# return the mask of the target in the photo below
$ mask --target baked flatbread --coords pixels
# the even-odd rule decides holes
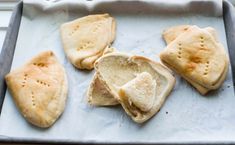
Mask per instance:
[[[111,106],[119,104],[117,100],[113,97],[105,87],[104,85],[99,79],[96,73],[95,73],[90,85],[89,84],[88,92],[87,97],[88,95],[88,103],[92,105],[99,106]],[[115,48],[111,47],[107,48],[109,49],[106,49],[103,55],[106,54],[111,53],[115,51]]]
[[[165,50],[161,53],[160,57],[163,63],[173,70],[177,72],[188,81],[202,94],[204,94],[211,90],[217,89],[221,85],[225,78],[227,73],[228,65],[228,58],[226,53],[222,45],[218,42],[216,40],[213,35],[206,30],[205,29],[201,29],[196,26],[191,26],[189,29],[179,36],[167,46]]]
[[[67,95],[68,90],[66,73],[62,65],[60,64],[52,51],[43,52],[36,56],[23,66],[12,71],[5,77],[8,88],[14,100],[22,115],[31,123],[39,127],[45,128],[50,126],[56,121],[63,111],[65,106]]]
[[[101,14],[97,15],[91,15],[83,17],[67,23],[64,23],[61,27],[60,32],[61,30],[61,37],[65,53],[67,54],[67,56],[71,62],[74,66],[80,69],[92,69],[95,61],[97,59],[104,53],[105,49],[109,47],[112,42],[114,41],[115,37],[116,24],[114,18],[110,17],[109,14]]]
[[[119,96],[121,99],[121,100],[126,101],[131,108],[132,105],[133,104],[142,111],[145,112],[149,111],[153,106],[154,101],[156,94],[156,82],[149,73],[145,72],[143,72],[135,76],[137,77],[133,79],[122,86],[121,87],[119,91]]]
[[[167,44],[167,45],[177,38],[180,35],[185,32],[191,27],[194,25],[177,25],[179,26],[174,26],[167,29],[163,31],[163,35],[162,35],[164,39]],[[205,27],[207,28],[202,28],[207,31],[214,37],[215,41],[219,41],[218,40],[217,34],[214,28],[210,27]]]
[[[92,105],[99,106],[110,106],[119,104],[119,103],[113,96],[106,88],[102,81],[101,82],[97,75],[98,74],[94,74],[93,80],[92,81],[89,87],[88,92],[88,103]]]
[[[138,123],[142,123],[146,121],[159,111],[163,104],[166,98],[169,94],[174,86],[175,82],[175,78],[171,74],[165,67],[144,57],[138,56],[133,56],[131,57],[127,55],[118,53],[110,53],[99,58],[95,63],[95,68],[97,75],[104,86],[107,90],[122,106],[126,112],[134,121]],[[147,86],[142,88],[137,85],[142,82],[146,82],[148,87],[152,87],[148,89],[152,92],[148,93]],[[144,101],[144,97],[147,100],[142,105],[140,100]],[[141,92],[145,93],[145,95],[140,95]],[[156,93],[153,98],[152,93]],[[145,105],[149,105],[150,106],[142,107]],[[133,86],[137,87],[134,90]],[[140,97],[138,99],[134,97]],[[135,90],[139,92],[134,92]],[[155,85],[155,89],[153,88]],[[150,103],[153,102],[153,104]]]
[[[166,43],[168,44],[172,42],[172,41],[176,39],[176,37],[177,37],[189,29],[192,25],[177,25],[179,26],[174,26],[169,28],[165,30],[164,29],[163,36],[163,37]],[[201,86],[186,78],[185,79],[189,82],[190,82],[192,86],[194,86],[201,94],[205,94],[210,90],[206,88],[202,86]],[[215,41],[219,42],[217,34],[215,29],[211,27],[205,27],[207,28],[202,28],[207,31],[214,37]],[[222,81],[224,77],[226,77],[227,72],[224,72],[223,76],[220,80]]]

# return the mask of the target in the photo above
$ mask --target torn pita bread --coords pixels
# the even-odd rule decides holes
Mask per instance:
[[[92,105],[99,106],[111,106],[119,104],[117,100],[113,97],[105,87],[101,81],[99,79],[96,73],[95,73],[90,85],[89,84],[88,92],[87,97],[88,95],[88,103]],[[111,53],[116,50],[112,47],[108,47],[110,48],[106,49],[103,55],[106,54]]]
[[[130,106],[133,104],[142,111],[144,112],[148,112],[153,106],[154,101],[156,94],[156,82],[149,73],[145,72],[143,72],[135,76],[137,77],[133,79],[122,86],[121,87],[118,93],[119,93],[119,98],[120,96],[121,100],[125,100]]]
[[[119,104],[119,103],[113,96],[106,88],[102,81],[101,82],[97,75],[98,74],[94,74],[93,80],[92,81],[89,87],[88,92],[88,103],[95,106],[110,106]]]
[[[64,109],[66,101],[68,89],[67,83],[67,79],[65,71],[62,65],[58,61],[56,57],[52,51],[47,51],[41,53],[36,56],[23,66],[12,71],[5,77],[8,88],[13,98],[15,103],[19,109],[21,113],[26,119],[26,120],[35,125],[43,128],[50,127],[59,117],[62,113]]]
[[[131,57],[127,55],[118,53],[110,53],[99,58],[95,63],[95,69],[98,76],[100,80],[103,84],[106,89],[121,104],[125,111],[134,121],[138,123],[142,123],[146,121],[159,111],[167,97],[170,93],[173,88],[175,83],[175,79],[167,69],[161,65],[148,59],[144,57],[138,56],[133,56]],[[136,86],[146,81],[146,85],[153,87],[149,90],[152,92],[148,93],[147,87],[140,88],[142,87],[135,88],[138,90],[137,93],[131,85],[135,84]],[[151,101],[149,102],[145,102],[141,105],[141,101],[143,97],[148,97],[144,99]],[[139,96],[142,91],[146,95]],[[154,98],[152,95],[153,91],[155,93]],[[141,97],[138,99],[134,99],[134,97]],[[151,106],[142,107],[147,104]],[[122,94],[123,91],[126,94]],[[131,102],[127,100],[131,100],[132,104]],[[143,73],[145,74],[143,77]],[[155,85],[154,82],[157,84]],[[155,86],[155,89],[153,88]],[[153,102],[153,104],[150,103]]]
[[[192,26],[186,31],[180,35],[167,46],[165,50],[161,53],[160,57],[163,63],[173,70],[177,72],[196,88],[201,94],[206,94],[210,90],[215,90],[221,85],[225,78],[227,73],[228,67],[228,57],[223,47],[220,43],[216,41],[214,36],[205,29],[201,29],[196,26]]]
[[[69,59],[74,66],[80,69],[92,69],[95,61],[97,59],[103,54],[106,48],[108,48],[115,38],[116,24],[114,18],[110,17],[109,14],[100,14],[96,15],[91,15],[80,18],[70,22],[65,23],[62,25],[60,30],[61,34],[62,43],[66,54]]]
[[[194,25],[177,25],[179,26],[174,26],[167,29],[163,31],[163,37],[165,41],[167,44],[167,45],[177,38],[180,35],[185,32],[191,27]],[[210,27],[205,27],[207,28],[202,28],[207,31],[214,37],[215,41],[218,41],[218,37],[214,28]]]

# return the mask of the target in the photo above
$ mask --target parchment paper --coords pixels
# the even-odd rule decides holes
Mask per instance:
[[[211,0],[205,1],[163,1],[95,1],[81,1],[77,2],[67,1],[59,1],[53,2],[28,0],[24,2],[23,15],[14,57],[12,67],[14,69],[22,65],[31,58],[41,52],[47,50],[53,50],[60,61],[66,69],[69,82],[69,91],[66,108],[63,114],[55,124],[50,129],[40,129],[29,124],[21,115],[17,109],[8,91],[7,90],[0,120],[0,137],[29,139],[80,142],[180,142],[224,142],[235,141],[235,111],[234,106],[235,100],[232,82],[231,67],[226,80],[218,91],[214,91],[207,96],[202,96],[183,79],[176,75],[177,82],[173,91],[166,101],[160,112],[147,122],[141,125],[134,123],[126,114],[120,106],[112,107],[93,107],[88,105],[86,99],[86,94],[87,88],[95,71],[84,71],[78,70],[72,66],[65,56],[62,46],[59,33],[59,28],[62,23],[90,14],[108,12],[117,20],[117,34],[116,39],[113,45],[119,51],[146,56],[154,60],[159,61],[158,55],[166,46],[161,36],[163,30],[171,26],[183,24],[197,25],[201,27],[211,26],[217,30],[219,39],[227,50],[225,31],[222,16],[222,1],[215,1]]]

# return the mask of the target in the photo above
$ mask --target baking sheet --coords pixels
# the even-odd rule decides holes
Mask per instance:
[[[104,142],[195,142],[234,141],[235,126],[232,124],[235,120],[235,112],[233,108],[233,104],[235,100],[232,82],[231,68],[224,84],[219,90],[210,94],[206,97],[201,96],[182,79],[177,76],[177,83],[173,91],[166,101],[161,111],[145,124],[141,125],[133,123],[120,107],[91,107],[86,102],[86,91],[94,72],[80,71],[74,68],[68,61],[65,56],[60,42],[59,29],[60,24],[91,13],[97,13],[108,12],[117,19],[117,36],[113,46],[119,50],[125,52],[147,56],[154,60],[159,61],[157,54],[163,50],[165,45],[160,35],[164,29],[171,26],[181,24],[195,24],[201,27],[211,26],[215,28],[218,32],[220,40],[227,50],[226,38],[222,16],[222,2],[218,1],[188,2],[189,1],[179,2],[169,1],[169,3],[158,1],[138,2],[140,1],[117,2],[113,1],[109,2],[87,2],[83,1],[79,2],[62,2],[52,3],[44,1],[40,2],[25,1],[19,34],[12,66],[13,69],[25,63],[28,59],[42,51],[50,49],[54,51],[61,63],[65,66],[69,79],[69,94],[66,108],[64,113],[54,126],[48,129],[39,129],[27,123],[18,112],[7,90],[0,120],[0,135],[7,137],[13,137],[26,139],[31,139],[87,142],[85,141]],[[201,11],[197,15],[196,11]]]

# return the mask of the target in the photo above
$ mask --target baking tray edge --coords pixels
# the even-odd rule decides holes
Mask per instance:
[[[13,11],[10,22],[4,42],[2,51],[0,55],[0,68],[5,68],[0,70],[0,116],[1,114],[1,110],[5,95],[6,90],[6,86],[4,78],[5,74],[7,74],[10,70],[14,53],[16,43],[20,24],[22,13],[23,6],[23,2],[22,1],[17,4],[17,5]],[[99,144],[103,145],[112,144],[129,144],[127,145],[134,144],[138,145],[145,144],[150,144],[148,145],[157,144],[166,144],[164,145],[173,144],[193,144],[191,145],[198,144],[219,144],[217,145],[226,144],[235,144],[235,142],[198,142],[168,143],[147,143],[141,142],[143,143],[131,142],[116,143],[104,142],[87,141],[85,142],[76,142],[68,140],[45,140],[31,139],[15,138],[3,136],[0,136],[0,143],[27,143],[27,144],[31,143],[38,144]],[[229,51],[230,60],[232,60],[235,55],[235,9],[232,4],[228,1],[227,0],[223,0],[223,19],[224,21],[227,40],[228,47]],[[230,61],[231,63],[233,80],[233,84],[234,86],[235,74],[234,76],[235,70],[235,61]]]
[[[16,41],[17,41],[18,33],[20,25],[22,13],[23,6],[23,2],[22,1],[18,3],[14,9],[9,23],[6,35],[3,45],[2,50],[0,56],[0,116],[4,99],[6,90],[6,85],[4,77],[9,72],[11,67],[15,49]]]

